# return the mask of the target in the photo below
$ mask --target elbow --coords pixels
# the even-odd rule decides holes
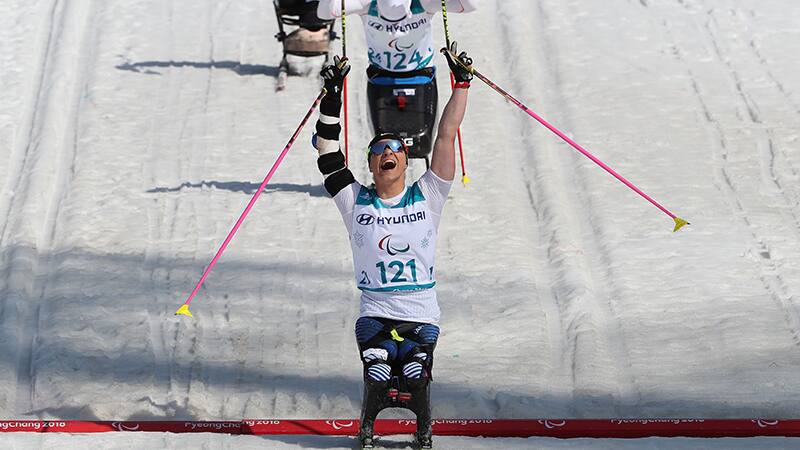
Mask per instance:
[[[445,125],[441,125],[439,129],[438,136],[441,139],[448,142],[454,142],[459,127],[454,127]]]
[[[460,2],[462,9],[461,13],[467,13],[475,11],[477,8],[476,0],[460,0]]]
[[[443,117],[439,125],[438,130],[438,135],[444,138],[451,140],[455,139],[462,122],[461,118],[464,116],[462,115],[458,117]]]
[[[454,128],[446,126],[440,126],[437,133],[436,140],[444,143],[454,144],[457,133],[458,128]]]

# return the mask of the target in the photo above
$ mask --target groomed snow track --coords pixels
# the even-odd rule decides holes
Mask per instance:
[[[451,33],[480,71],[693,226],[674,234],[669,219],[480,82],[474,82],[462,132],[469,186],[454,185],[443,217],[436,261],[443,320],[432,393],[433,416],[486,418],[437,422],[437,446],[461,450],[701,448],[798,448],[797,420],[741,419],[759,417],[800,418],[800,116],[800,2],[739,0],[482,0],[476,13],[449,16]],[[307,126],[192,305],[195,320],[174,316],[321,86],[314,73],[289,78],[285,91],[274,92],[281,52],[272,1],[111,0],[0,1],[0,325],[0,433],[1,448],[88,448],[351,449],[357,421],[324,419],[358,417],[363,380],[352,329],[359,310],[349,246],[338,211],[325,192],[310,142],[313,126]],[[371,180],[361,147],[371,138],[365,95],[367,56],[360,20],[354,16],[347,49],[354,68],[349,79],[350,165],[360,182]],[[378,433],[412,433],[411,414],[403,410],[379,423]],[[441,106],[450,90],[443,58],[437,55]],[[758,439],[704,439],[702,443],[660,436],[713,437],[776,436]],[[437,45],[443,42],[441,15],[433,21]],[[384,448],[406,448],[409,441],[386,439]],[[308,418],[317,420],[248,420],[244,417]],[[424,164],[415,160],[409,178],[420,177]],[[703,417],[727,420],[652,419],[648,417]]]
[[[434,434],[440,436],[496,437],[609,438],[686,437],[711,438],[736,437],[800,437],[800,420],[738,419],[668,419],[509,419],[441,419],[434,422]],[[348,419],[312,420],[283,419],[263,420],[248,419],[239,421],[0,421],[0,432],[78,433],[132,432],[207,433],[216,433],[246,435],[305,435],[356,436],[360,422]],[[413,434],[416,424],[414,420],[380,419],[375,422],[375,432],[379,435]]]

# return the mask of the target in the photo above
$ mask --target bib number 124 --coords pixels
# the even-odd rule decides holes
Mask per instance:
[[[410,67],[415,70],[419,68],[423,65],[423,59],[421,54],[416,50],[414,50],[410,57],[405,53],[395,53],[386,51],[379,53],[370,49],[369,54],[370,61],[375,62],[386,67],[387,70],[405,70]]]

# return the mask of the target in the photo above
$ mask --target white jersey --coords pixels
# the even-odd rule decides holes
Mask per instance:
[[[434,287],[436,282],[434,269],[435,251],[440,219],[446,198],[452,183],[441,179],[429,170],[415,183],[398,196],[390,199],[380,199],[373,189],[368,189],[356,181],[333,197],[348,230],[353,255],[356,285],[362,291],[360,316],[384,317],[396,320],[438,324],[441,315]]]
[[[385,70],[395,72],[405,72],[418,70],[431,66],[435,52],[432,34],[432,21],[436,12],[441,10],[441,2],[434,0],[411,0],[409,12],[402,18],[395,20],[388,19],[380,14],[377,0],[345,0],[346,13],[354,13],[362,16],[366,37],[369,61],[373,65]],[[341,0],[321,0],[318,7],[318,14],[323,20],[341,17]],[[472,0],[448,0],[448,12],[465,12],[473,10]]]
[[[368,57],[371,64],[387,71],[400,72],[414,71],[428,67],[433,59],[434,54],[431,23],[434,16],[423,9],[418,0],[413,0],[411,6],[411,14],[398,21],[390,21],[384,18],[378,13],[376,1],[374,0],[369,9],[368,14],[362,17],[365,26],[366,40],[368,47]]]

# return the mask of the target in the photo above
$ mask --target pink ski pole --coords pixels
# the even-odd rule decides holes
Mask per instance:
[[[175,315],[185,315],[189,317],[193,317],[189,309],[189,305],[210,272],[217,262],[239,228],[259,197],[269,181],[279,166],[297,138],[300,132],[307,122],[313,112],[317,107],[326,93],[326,89],[323,88],[312,105],[266,176],[258,189],[249,202],[213,258],[203,273],[200,279],[184,303],[175,313]]]
[[[471,67],[464,66],[454,54],[452,58],[465,68],[469,70],[477,77],[508,100],[517,106],[543,125],[577,150],[590,159],[617,179],[631,189],[655,206],[674,220],[675,224],[673,232],[677,231],[682,227],[690,223],[675,215],[630,182],[581,146],[518,100],[509,94],[475,69]]]

